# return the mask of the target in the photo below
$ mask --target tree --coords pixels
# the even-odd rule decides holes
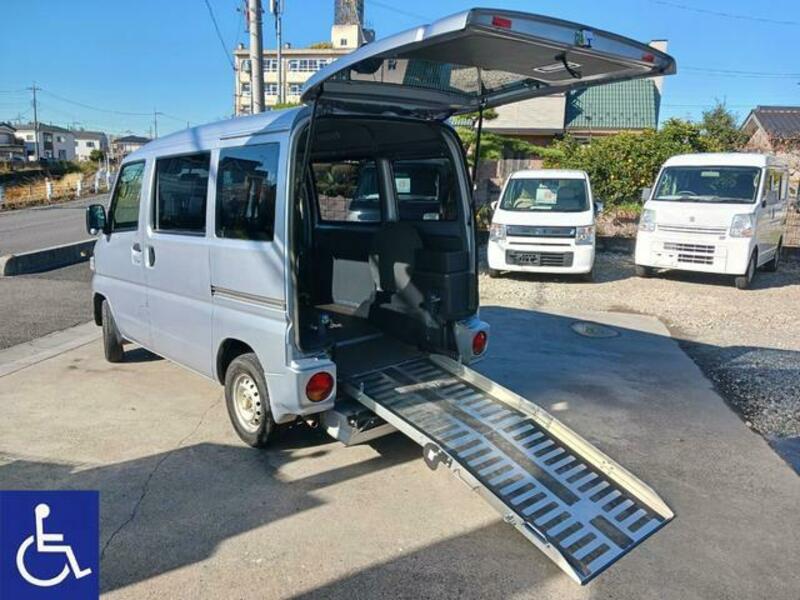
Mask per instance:
[[[312,43],[307,47],[310,49],[333,49],[333,44],[329,41],[320,41]]]
[[[700,126],[705,143],[705,150],[711,152],[730,152],[740,149],[747,141],[747,135],[742,132],[737,125],[738,117],[727,108],[723,102],[717,101],[715,106],[711,109],[703,112]]]
[[[95,148],[90,152],[89,156],[89,160],[93,162],[102,162],[105,158],[105,154],[102,150]]]

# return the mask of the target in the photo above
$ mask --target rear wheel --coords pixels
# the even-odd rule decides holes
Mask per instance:
[[[757,259],[755,251],[751,256],[746,272],[742,275],[735,278],[735,286],[741,290],[748,289],[751,285],[754,278],[757,264]]]
[[[118,330],[109,306],[108,301],[103,300],[102,307],[102,328],[104,355],[107,361],[114,363],[122,362],[124,358],[123,340]]]
[[[635,265],[635,273],[637,277],[646,278],[652,277],[654,272],[652,268],[647,266],[639,265]]]
[[[271,414],[268,394],[262,366],[254,353],[247,353],[239,356],[230,363],[225,374],[225,396],[228,413],[234,428],[241,439],[250,446],[260,448],[267,445],[269,436],[275,425]]]
[[[778,243],[774,257],[763,266],[763,269],[768,272],[776,272],[779,266],[782,249],[782,238]]]
[[[488,274],[490,278],[498,278],[502,275],[500,271],[495,269],[489,268],[488,270]]]

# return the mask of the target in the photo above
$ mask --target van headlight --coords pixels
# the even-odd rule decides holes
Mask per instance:
[[[490,241],[496,241],[505,240],[507,236],[507,232],[506,225],[493,223],[490,225],[489,236]]]
[[[595,239],[595,227],[592,225],[588,226],[580,226],[576,228],[576,234],[575,241],[576,245],[590,245],[594,243]]]
[[[651,232],[655,231],[656,225],[656,214],[655,210],[651,209],[644,209],[641,214],[638,227],[639,231],[647,232]]]
[[[755,225],[753,214],[749,213],[745,214],[740,214],[734,215],[730,230],[730,236],[740,238],[748,238],[753,236]]]

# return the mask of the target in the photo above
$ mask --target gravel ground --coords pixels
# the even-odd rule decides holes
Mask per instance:
[[[8,347],[89,321],[93,319],[91,296],[91,274],[87,262],[38,274],[9,277],[0,277],[0,349]]]
[[[784,261],[778,273],[758,272],[752,290],[738,291],[727,277],[690,273],[669,272],[651,279],[635,278],[632,258],[623,254],[600,253],[595,264],[595,283],[584,283],[569,277],[508,274],[498,279],[490,279],[484,272],[480,280],[482,305],[501,304],[536,309],[612,311],[649,314],[661,319],[681,345],[748,425],[772,441],[800,436],[800,263]]]

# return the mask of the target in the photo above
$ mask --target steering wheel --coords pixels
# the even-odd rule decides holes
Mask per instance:
[[[678,190],[677,195],[682,196],[697,196],[698,194],[692,191],[688,190],[682,190],[684,191],[679,191]]]

